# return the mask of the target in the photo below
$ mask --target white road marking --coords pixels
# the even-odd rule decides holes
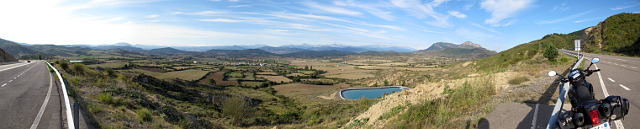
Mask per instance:
[[[0,87],[4,87],[7,83],[5,83]]]
[[[0,70],[0,71],[4,71],[7,70],[19,67],[20,67],[28,64],[26,62],[25,64],[19,65],[12,67],[7,68]]]
[[[597,72],[600,82],[601,86],[602,89],[605,97],[608,96],[609,96],[609,94],[604,83],[602,79],[601,74],[600,72]],[[594,64],[595,68],[598,69],[599,69],[597,66],[597,64]]]
[[[615,82],[616,81],[610,78],[608,78],[611,82]]]
[[[602,90],[603,90],[603,93],[605,97],[609,96],[609,94],[604,83],[602,79],[601,74],[600,72],[597,72],[600,82]],[[624,127],[621,121],[617,120],[618,121],[614,121],[616,125],[617,128],[620,129],[624,129]],[[597,66],[597,64],[594,64],[595,68],[598,69],[600,69]]]
[[[531,129],[535,129],[536,127],[536,122],[538,111],[539,104],[536,104],[535,111],[534,109],[534,114],[531,126]]]
[[[7,82],[12,82],[14,80],[10,80]]]
[[[32,125],[30,129],[36,129],[44,112],[46,108],[46,106],[48,103],[51,93],[51,92],[53,81],[51,74],[49,74],[50,76],[50,86],[48,91],[47,96],[46,96],[42,106],[41,107],[37,116]]]
[[[620,86],[624,89],[627,90],[631,90],[629,88],[621,84],[618,85]]]
[[[616,120],[614,121],[617,128],[618,129],[624,129],[624,127],[621,121],[622,120]]]

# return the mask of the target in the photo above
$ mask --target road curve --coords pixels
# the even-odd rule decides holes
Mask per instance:
[[[62,92],[60,86],[56,83],[55,78],[51,74],[43,61],[32,61],[31,63],[23,62],[16,63],[5,65],[0,65],[0,128],[17,128],[21,129],[36,128],[48,129],[64,127],[62,114],[63,110],[62,106],[63,102],[61,98]]]

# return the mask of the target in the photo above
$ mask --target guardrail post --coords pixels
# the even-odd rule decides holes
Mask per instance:
[[[78,102],[74,102],[73,107],[74,105],[73,111],[73,115],[74,125],[75,129],[79,129],[79,104]]]

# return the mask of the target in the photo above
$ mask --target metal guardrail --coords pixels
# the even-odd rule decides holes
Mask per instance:
[[[556,102],[556,104],[549,120],[548,124],[546,128],[549,129],[550,129],[554,128],[555,124],[555,123],[557,120],[564,103],[568,92],[567,91],[570,87],[569,83],[564,83],[563,87],[560,92],[560,94],[561,94]],[[584,55],[576,53],[571,52],[567,52],[563,51],[563,53],[570,54],[579,57],[578,61],[575,63],[571,70],[576,69],[581,63],[584,58]]]
[[[68,124],[68,129],[74,129],[76,128],[76,124],[74,124],[74,122],[70,106],[70,103],[67,91],[66,86],[63,80],[61,75],[57,69],[50,64],[48,63],[50,62],[44,62],[48,65],[56,72],[57,76],[58,77],[60,82],[62,86],[62,90],[64,95],[65,104],[67,120]]]

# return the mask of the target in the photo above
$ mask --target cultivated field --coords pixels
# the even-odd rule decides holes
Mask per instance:
[[[286,84],[273,86],[273,89],[277,91],[277,93],[282,94],[286,96],[299,96],[316,95],[324,93],[328,93],[338,91],[338,90],[350,87],[348,84],[323,85],[302,84],[300,83],[293,83],[291,84]]]
[[[288,78],[281,76],[274,76],[260,75],[256,75],[256,77],[260,78],[264,78],[270,81],[278,83],[282,82],[289,83],[287,82],[292,82],[292,80]]]
[[[215,81],[216,85],[238,85],[237,81],[223,81],[225,72],[223,71],[219,71],[221,72],[216,72],[208,75],[204,78],[200,80],[199,81],[200,84],[209,84],[209,79],[213,79]]]
[[[171,72],[164,72],[166,73],[159,72],[155,72],[139,69],[133,69],[132,71],[138,72],[158,78],[162,79],[179,78],[185,80],[197,80],[201,78],[207,74],[209,72],[207,71],[196,70],[190,69],[192,70],[187,70]]]
[[[129,63],[125,62],[111,62],[109,63],[103,63],[99,64],[87,65],[89,67],[94,68],[98,67],[109,68],[121,68],[125,66],[125,65]]]

